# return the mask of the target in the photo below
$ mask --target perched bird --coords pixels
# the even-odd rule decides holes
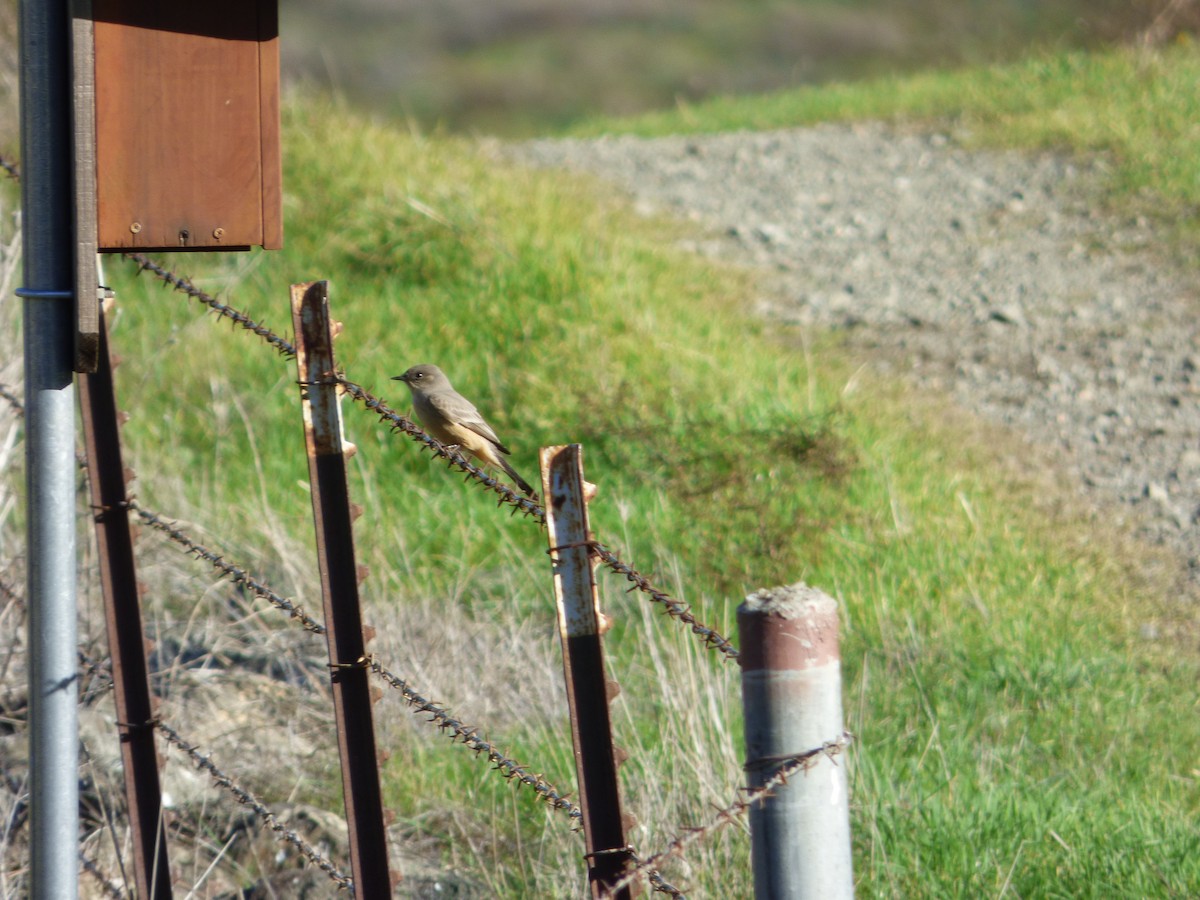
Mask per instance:
[[[426,431],[444,445],[457,447],[468,452],[485,464],[494,466],[505,472],[526,495],[536,497],[533,489],[513,469],[505,457],[511,452],[500,440],[472,403],[455,390],[446,376],[435,364],[420,364],[410,368],[401,375],[391,378],[404,382],[410,389],[416,414]]]

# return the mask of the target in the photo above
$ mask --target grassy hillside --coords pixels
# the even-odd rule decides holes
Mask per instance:
[[[347,375],[407,409],[403,388],[386,379],[416,362],[439,362],[515,450],[514,465],[533,481],[538,446],[579,440],[600,495],[592,510],[595,532],[729,633],[738,601],[750,589],[805,578],[842,602],[847,726],[859,736],[850,758],[856,871],[860,896],[1187,896],[1200,890],[1195,833],[1196,655],[1182,643],[1141,641],[1144,624],[1174,634],[1169,581],[1137,568],[1148,551],[1128,546],[1016,457],[1004,437],[929,399],[874,382],[826,336],[767,327],[745,315],[748,280],[672,250],[680,225],[638,219],[603,189],[574,178],[509,168],[464,140],[417,137],[317,99],[294,97],[285,112],[287,249],[225,258],[168,255],[167,263],[276,329],[289,332],[288,283],[329,277],[343,331],[337,347]],[[359,554],[372,570],[363,590],[379,656],[564,787],[573,779],[569,737],[559,698],[545,536],[347,403],[346,434],[360,449],[352,464]],[[311,608],[317,604],[294,363],[205,316],[189,301],[113,259],[106,275],[120,298],[114,333],[128,453],[142,502],[186,520],[232,556],[246,559]],[[733,798],[741,778],[737,672],[608,576],[601,597],[616,624],[607,641],[614,676],[624,689],[614,705],[627,803],[640,821],[630,838],[647,855]],[[570,896],[579,889],[581,843],[563,824],[388,698],[375,708],[387,761],[384,788],[409,844],[489,897]],[[695,896],[748,896],[747,837],[729,828],[664,871]],[[1026,115],[1061,107],[1080,66],[1108,74],[1089,106],[1116,122],[1138,70],[1071,56],[1025,88]],[[336,809],[329,727],[304,733],[324,742],[295,789]],[[148,575],[182,633],[191,633],[200,607],[157,569]],[[726,127],[737,115],[731,102],[690,112],[694,127]],[[829,116],[867,113],[837,93],[804,95]],[[970,87],[995,74],[965,73],[955,95],[990,100]],[[188,734],[221,754],[227,733]],[[932,99],[921,111],[897,102],[890,115],[938,114]],[[945,113],[972,116],[976,106],[947,104]],[[928,92],[919,78],[894,96]]]
[[[1108,154],[1114,161],[1113,201],[1155,211],[1164,216],[1188,216],[1200,203],[1200,139],[1194,124],[1200,117],[1200,101],[1194,88],[1200,76],[1200,48],[1186,39],[1162,51],[1129,49],[1095,53],[1038,54],[1017,63],[953,71],[943,70],[785,91],[754,97],[727,96],[631,118],[589,120],[574,127],[571,133],[582,137],[613,132],[653,135],[791,127],[823,121],[878,119],[949,126],[969,145],[1061,149]]]

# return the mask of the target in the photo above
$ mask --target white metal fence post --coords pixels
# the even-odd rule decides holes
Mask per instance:
[[[837,602],[820,591],[802,584],[759,591],[749,595],[737,611],[740,639],[748,787],[759,787],[799,756],[843,737]],[[847,780],[843,760],[818,754],[809,767],[772,789],[767,798],[749,810],[756,900],[840,900],[854,895],[851,855]]]

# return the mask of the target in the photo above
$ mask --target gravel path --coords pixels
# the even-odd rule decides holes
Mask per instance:
[[[670,212],[711,225],[711,237],[695,246],[699,252],[769,268],[777,288],[760,303],[765,315],[845,331],[852,346],[865,352],[877,370],[904,374],[921,386],[949,392],[964,408],[1022,430],[1035,442],[1050,449],[1088,497],[1134,532],[1177,551],[1192,588],[1200,585],[1200,452],[1198,439],[1200,376],[1195,276],[1157,252],[1155,228],[1146,221],[1122,221],[1096,213],[1104,173],[1102,161],[1083,163],[1048,154],[965,151],[944,134],[913,134],[876,124],[700,137],[536,141],[508,150],[524,163],[589,171],[620,185],[645,211]]]

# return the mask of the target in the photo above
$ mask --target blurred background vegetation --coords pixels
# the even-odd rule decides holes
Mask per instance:
[[[414,0],[402,4],[386,0],[280,0],[283,70],[288,81],[331,92],[365,111],[406,120],[412,128],[523,137],[564,129],[586,118],[627,115],[688,104],[712,97],[1022,59],[1032,52],[1092,48],[1146,41],[1161,44],[1200,30],[1200,4],[1193,0],[735,0]],[[0,150],[16,154],[16,0],[0,0]]]
[[[980,64],[1021,58],[1038,49],[1067,50],[1151,39],[1160,43],[1200,24],[1196,3],[1176,0],[652,0],[429,0],[401,3],[390,0],[282,0],[283,63],[288,76],[336,92],[358,107],[409,119],[416,127],[520,136],[557,129],[594,115],[623,115],[687,103],[721,94],[751,92],[906,72],[922,68]]]

